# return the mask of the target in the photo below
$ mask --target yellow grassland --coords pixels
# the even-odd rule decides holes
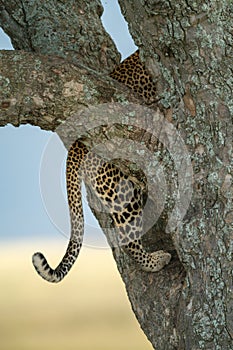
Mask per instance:
[[[107,350],[152,350],[152,347],[141,330],[130,307],[123,285],[116,268],[110,250],[100,250],[83,248],[78,260],[68,276],[59,284],[50,284],[39,277],[34,270],[31,261],[31,254],[39,248],[45,253],[50,263],[54,266],[62,255],[64,246],[45,242],[34,242],[28,243],[23,242],[15,244],[1,244],[0,253],[0,350],[7,350]]]

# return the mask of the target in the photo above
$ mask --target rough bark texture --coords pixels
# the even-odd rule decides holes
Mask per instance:
[[[105,32],[100,19],[103,10],[100,1],[88,1],[80,0],[77,2],[72,0],[64,1],[58,1],[54,0],[41,2],[37,0],[27,1],[9,1],[0,1],[0,17],[1,25],[5,32],[11,37],[12,43],[15,49],[28,51],[48,55],[70,58],[76,62],[83,64],[100,72],[111,71],[116,63],[119,63],[120,56],[117,52],[114,44],[108,34]]]
[[[121,6],[137,44],[145,48],[145,59],[154,75],[158,77],[158,93],[160,97],[161,108],[172,109],[172,121],[180,130],[192,156],[194,173],[193,196],[189,212],[182,226],[173,235],[173,241],[187,274],[178,305],[172,335],[172,327],[157,335],[161,339],[153,344],[160,349],[228,349],[232,348],[232,326],[233,322],[232,307],[232,224],[233,220],[232,203],[232,151],[233,117],[232,91],[233,83],[233,60],[232,35],[233,5],[232,1],[195,2],[179,1],[136,1],[120,1]],[[176,333],[178,342],[172,345],[169,341]]]
[[[114,249],[114,255],[135,314],[146,335],[157,350],[191,350],[204,349],[229,350],[233,348],[233,239],[233,187],[232,182],[233,136],[233,65],[232,38],[233,4],[232,0],[190,1],[119,0],[120,5],[136,44],[140,47],[141,55],[157,82],[159,115],[173,124],[185,142],[191,157],[194,175],[192,200],[181,225],[170,233],[165,233],[168,217],[174,203],[172,195],[167,197],[167,203],[163,215],[144,237],[144,244],[151,251],[162,248],[170,251],[173,257],[172,262],[161,272],[154,274],[142,273],[119,247]],[[1,103],[0,126],[10,122],[16,125],[27,122],[52,130],[74,112],[82,111],[83,107],[109,102],[129,101],[136,102],[135,97],[125,89],[99,73],[111,70],[118,57],[114,45],[103,30],[99,17],[101,10],[99,1],[44,1],[42,6],[39,1],[13,1],[0,1],[1,25],[11,37],[16,48],[30,51],[35,54],[21,52],[1,53],[0,98]],[[172,161],[167,153],[150,137],[136,128],[128,138],[143,142],[163,164],[167,174],[172,175]],[[91,136],[103,141],[126,132],[125,127],[103,127]],[[111,224],[108,218],[95,210],[102,226],[108,236]],[[175,193],[174,176],[167,176],[168,188]],[[91,123],[96,116],[95,112],[84,116]],[[128,118],[133,115],[130,104],[126,112]],[[87,145],[97,142],[89,136],[86,140]],[[48,54],[62,58],[37,55]],[[95,201],[89,192],[90,201]]]
[[[46,130],[55,130],[57,126],[69,117],[82,108],[111,101],[129,101],[136,102],[137,100],[127,88],[121,85],[116,83],[105,75],[96,72],[84,66],[56,56],[46,56],[30,53],[23,51],[0,51],[0,126],[5,126],[8,122],[15,126],[28,123],[39,126]]]

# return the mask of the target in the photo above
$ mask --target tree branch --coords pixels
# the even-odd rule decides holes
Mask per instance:
[[[16,126],[27,123],[39,126],[44,129],[49,130],[53,130],[68,117],[84,107],[108,102],[127,101],[137,102],[138,100],[129,89],[115,82],[110,78],[105,75],[99,74],[90,69],[72,63],[59,57],[38,55],[20,51],[0,51],[0,127],[10,123]]]
[[[89,2],[84,0],[80,0],[76,2],[70,0],[66,1],[60,1],[56,0],[50,1],[26,1],[0,0],[0,25],[11,38],[14,48],[27,51],[35,52],[46,55],[51,55],[59,56],[64,58],[68,57],[70,61],[74,60],[78,63],[101,72],[111,72],[120,59],[120,56],[116,49],[115,45],[108,34],[104,29],[100,19],[103,9],[99,0]]]
[[[113,251],[133,308],[142,327],[156,349],[161,350],[219,349],[230,350],[232,346],[233,325],[232,318],[233,303],[232,296],[232,223],[233,219],[232,194],[232,139],[233,131],[232,78],[233,74],[232,47],[232,2],[228,0],[199,1],[120,1],[136,43],[142,47],[141,55],[156,81],[159,100],[160,115],[175,128],[176,134],[165,133],[162,144],[173,145],[172,141],[182,136],[193,165],[192,199],[182,223],[169,234],[165,233],[174,191],[178,203],[180,199],[179,185],[184,181],[175,182],[172,174],[182,165],[182,154],[176,149],[179,162],[177,168],[159,143],[154,142],[154,135],[145,135],[145,130],[136,133],[133,139],[146,145],[156,159],[150,163],[151,168],[164,169],[168,209],[144,238],[145,247],[152,251],[167,246],[173,255],[172,263],[157,274],[149,274],[139,271],[130,258],[117,248]],[[12,37],[16,47],[23,48],[23,35],[27,36],[25,49],[66,57],[66,61],[57,57],[36,55],[20,52],[10,53],[2,52],[0,57],[1,77],[1,125],[11,122],[15,125],[26,122],[53,130],[69,116],[83,107],[114,101],[138,102],[127,89],[90,69],[95,68],[100,72],[110,71],[116,56],[111,44],[106,44],[106,36],[99,21],[98,1],[82,2],[67,2],[53,1],[40,3],[26,2],[0,1],[3,10],[1,19],[5,29]],[[109,219],[96,213],[101,224],[108,235]],[[107,140],[116,136],[116,130],[102,128]],[[126,117],[129,119],[136,116],[127,103]],[[20,23],[23,29],[14,35],[15,23]],[[95,199],[89,194],[90,202],[94,203]],[[55,7],[59,14],[54,16]],[[70,16],[70,23],[65,23]]]

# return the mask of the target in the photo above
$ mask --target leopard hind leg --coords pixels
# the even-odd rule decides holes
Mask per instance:
[[[150,253],[147,252],[143,247],[140,240],[137,240],[130,242],[123,247],[126,252],[129,253],[136,262],[141,268],[143,270],[149,272],[157,272],[164,268],[170,261],[171,259],[171,254],[162,250],[157,251]]]
[[[125,206],[123,212],[113,212],[113,220],[117,228],[118,236],[118,244],[123,247],[124,251],[126,251],[144,271],[151,272],[158,272],[170,262],[171,258],[171,254],[165,251],[161,250],[150,253],[145,250],[142,245],[141,240],[143,233],[142,217],[141,200],[140,196],[137,191],[134,191],[134,196],[131,196],[131,202]],[[133,207],[136,210],[132,210]]]

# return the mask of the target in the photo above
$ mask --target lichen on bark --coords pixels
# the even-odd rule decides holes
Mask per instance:
[[[173,257],[171,264],[158,274],[146,274],[137,269],[129,257],[116,247],[113,252],[135,314],[145,333],[155,348],[163,350],[218,349],[231,350],[233,345],[233,292],[232,278],[233,256],[232,231],[233,211],[232,161],[233,157],[233,102],[232,94],[233,78],[232,30],[233,2],[228,0],[190,1],[119,0],[121,7],[141,56],[157,83],[158,105],[153,107],[175,128],[184,141],[192,161],[193,175],[192,199],[182,223],[171,234],[165,232],[169,211],[165,212],[144,238],[144,244],[150,251],[167,246],[172,251]],[[17,48],[32,52],[1,53],[1,126],[8,121],[17,125],[25,121],[53,130],[76,110],[81,111],[83,107],[115,101],[129,106],[128,101],[142,103],[126,89],[101,75],[113,68],[118,56],[115,47],[104,31],[99,18],[101,10],[99,1],[77,2],[45,1],[43,6],[37,1],[1,1],[0,21]],[[141,134],[137,131],[133,136],[136,141],[142,140],[150,148],[166,170],[168,187],[175,190],[171,160],[161,146],[145,135],[144,129]],[[94,133],[95,137],[117,136],[118,128],[109,130],[104,127],[98,132]],[[108,217],[95,213],[107,234],[111,223]],[[171,195],[168,199],[168,210],[173,203]],[[11,73],[7,72],[12,61]],[[31,69],[26,73],[26,64]],[[90,201],[96,200],[89,194]]]

